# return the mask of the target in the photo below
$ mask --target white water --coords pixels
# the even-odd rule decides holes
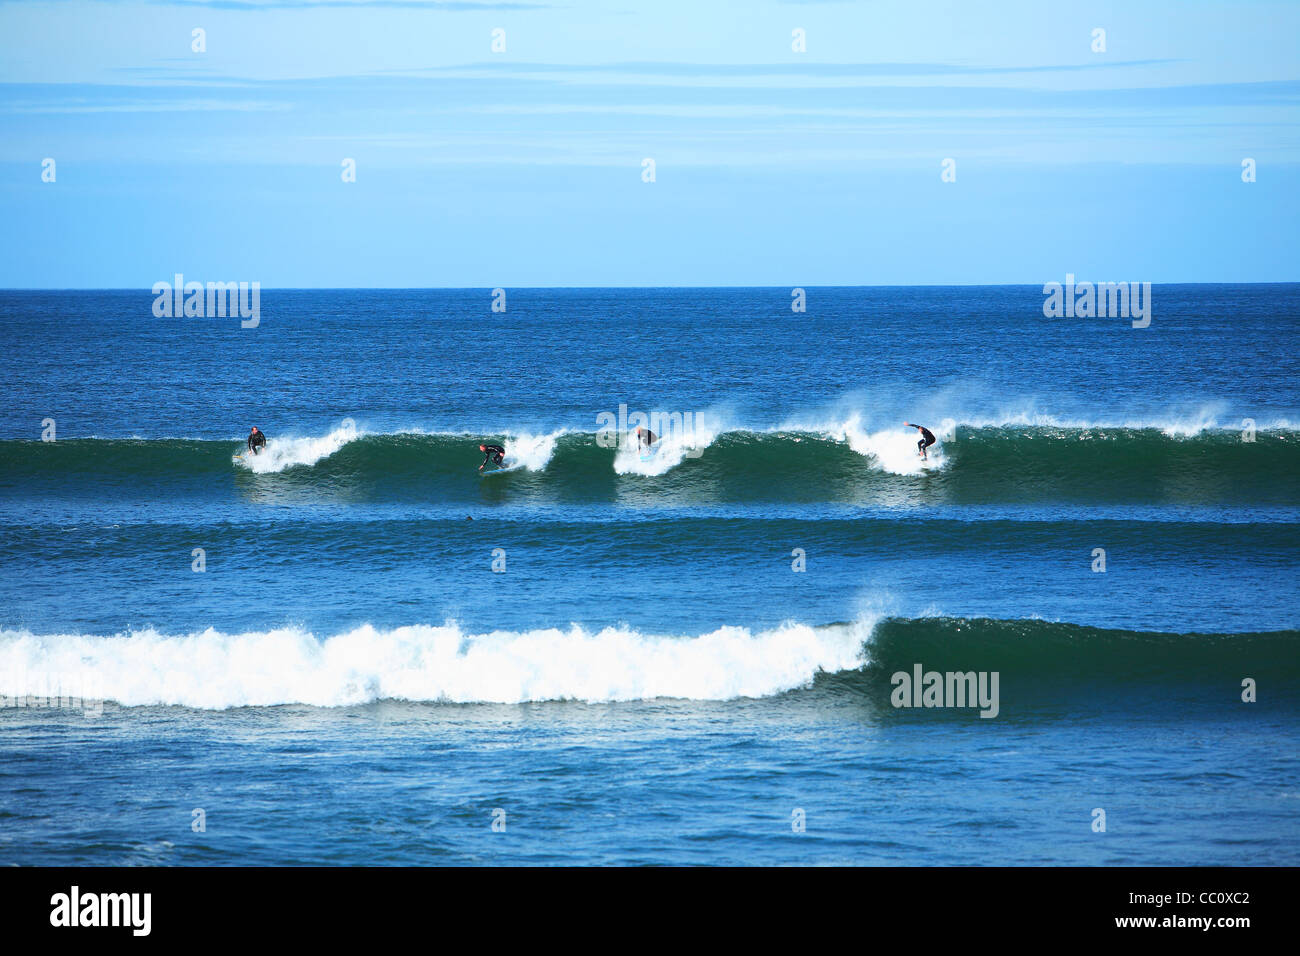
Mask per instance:
[[[509,468],[521,467],[531,471],[541,471],[545,469],[554,453],[557,441],[567,431],[558,430],[544,435],[534,435],[526,432],[508,433],[504,442],[505,454],[503,467]]]
[[[1234,432],[1245,427],[1242,421],[1222,418],[1222,408],[1214,403],[1151,418],[1077,419],[1041,412],[1031,403],[986,415],[931,418],[923,420],[939,440],[924,461],[917,453],[918,433],[899,422],[879,423],[867,412],[843,408],[836,414],[794,416],[779,426],[754,429],[759,433],[811,433],[846,444],[873,467],[892,474],[911,475],[947,467],[942,443],[953,438],[956,428],[1034,427],[1087,430],[1106,429],[1156,429],[1171,438],[1189,438],[1218,429]],[[623,435],[613,465],[616,474],[663,475],[689,458],[700,457],[717,438],[731,431],[747,431],[746,426],[698,415],[691,428],[662,435],[654,444],[654,454],[644,461],[634,436]],[[242,459],[235,464],[258,474],[281,472],[292,467],[314,465],[368,434],[347,423],[321,436],[271,438],[261,454],[252,455],[241,449]],[[545,470],[555,453],[558,440],[570,431],[563,428],[544,433],[505,430],[505,468],[521,468],[536,472]],[[1256,421],[1257,432],[1293,431],[1295,427],[1287,418]],[[413,430],[383,434],[456,435],[471,440],[474,434]]]
[[[878,468],[891,474],[906,475],[919,474],[924,471],[942,469],[946,464],[941,442],[953,436],[955,424],[949,420],[931,429],[938,441],[927,449],[928,458],[924,459],[920,456],[917,443],[921,434],[915,429],[903,425],[872,431],[864,427],[860,414],[853,414],[845,422],[824,425],[811,430],[833,440],[848,444],[853,451],[865,457]]]
[[[280,472],[292,466],[310,466],[335,453],[347,444],[362,436],[353,423],[345,423],[324,436],[299,438],[289,437],[268,438],[266,446],[257,455],[241,448],[242,461],[235,463],[257,474]]]
[[[0,706],[13,704],[8,698],[62,693],[117,702],[125,706],[174,705],[206,710],[297,703],[320,706],[348,706],[389,698],[423,701],[516,703],[547,700],[622,701],[658,698],[717,700],[765,697],[810,684],[817,674],[860,667],[875,618],[853,624],[819,628],[794,623],[755,633],[737,626],[690,637],[650,635],[622,627],[591,631],[578,627],[469,635],[453,623],[378,630],[370,626],[323,638],[294,628],[236,634],[209,631],[168,637],[150,629],[117,636],[37,635],[22,630],[0,630]]]
[[[667,434],[659,435],[651,447],[652,451],[646,459],[642,459],[643,450],[638,443],[635,434],[623,436],[615,456],[613,467],[616,474],[635,474],[647,476],[656,476],[664,474],[688,458],[700,457],[723,430],[717,423],[704,421],[701,416],[696,416],[690,429],[670,430]]]

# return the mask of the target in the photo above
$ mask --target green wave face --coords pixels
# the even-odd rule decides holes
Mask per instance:
[[[820,676],[816,683],[823,692],[858,696],[875,711],[900,715],[924,713],[929,708],[896,708],[889,699],[901,682],[895,675],[934,672],[942,674],[998,674],[1001,716],[1053,714],[1085,718],[1113,713],[1176,713],[1182,708],[1213,709],[1241,717],[1286,714],[1291,721],[1300,709],[1300,631],[1230,634],[1181,634],[1095,628],[1040,620],[1003,620],[935,617],[915,619],[891,618],[878,622],[866,649],[868,664],[860,670]],[[934,708],[932,713],[954,717],[971,714],[959,708]],[[1243,700],[1249,682],[1256,700]]]
[[[661,474],[618,473],[615,448],[602,447],[592,433],[562,433],[548,453],[533,454],[527,465],[492,479],[498,494],[545,501],[606,501],[632,488],[678,502],[942,502],[958,504],[1029,501],[1295,505],[1300,499],[1300,432],[1261,432],[1249,443],[1238,432],[1208,431],[1189,437],[1172,437],[1152,428],[958,427],[938,448],[933,462],[920,473],[894,473],[872,453],[855,451],[849,443],[812,432],[724,432],[696,456],[684,456]],[[479,436],[436,434],[378,434],[345,440],[271,439],[279,459],[261,458],[252,469],[231,460],[244,446],[232,441],[169,439],[68,439],[50,442],[0,441],[0,492],[40,486],[49,493],[86,491],[94,486],[217,490],[251,486],[419,501],[480,501],[479,442],[496,441],[511,447],[511,435],[498,433]],[[910,451],[909,438],[898,439]]]

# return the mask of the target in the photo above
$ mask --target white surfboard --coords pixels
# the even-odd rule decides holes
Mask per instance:
[[[491,475],[514,472],[523,468],[523,464],[514,464],[506,466],[500,466],[493,469],[480,472],[480,477],[487,477]]]

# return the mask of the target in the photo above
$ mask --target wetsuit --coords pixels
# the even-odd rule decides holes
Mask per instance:
[[[505,450],[502,446],[493,444],[487,444],[482,447],[486,454],[484,461],[479,467],[479,471],[490,462],[498,466],[502,465],[504,457]]]
[[[656,441],[656,437],[653,432],[648,429],[643,429],[638,435],[638,442],[640,447],[647,449]]]
[[[936,440],[934,436],[929,430],[922,426],[912,426],[919,428],[922,437],[918,442],[918,447],[922,455],[924,456],[928,447],[934,444]]]
[[[250,434],[247,441],[248,450],[255,454],[259,454],[261,448],[265,446],[266,442],[265,434],[260,431],[257,431]]]

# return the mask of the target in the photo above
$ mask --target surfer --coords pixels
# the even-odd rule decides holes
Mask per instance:
[[[496,444],[481,444],[478,446],[480,451],[484,452],[485,456],[483,463],[479,466],[478,470],[481,471],[490,461],[499,467],[502,465],[505,453],[505,449],[501,446]]]
[[[653,432],[646,428],[639,426],[636,429],[636,435],[639,449],[645,450],[649,450],[651,446],[657,439]]]
[[[247,449],[254,454],[260,454],[260,450],[266,445],[266,435],[253,425],[247,440]]]
[[[928,459],[926,449],[931,445],[935,444],[936,440],[933,433],[923,426],[905,422],[906,427],[917,428],[922,436],[918,443],[919,452],[921,457]]]

